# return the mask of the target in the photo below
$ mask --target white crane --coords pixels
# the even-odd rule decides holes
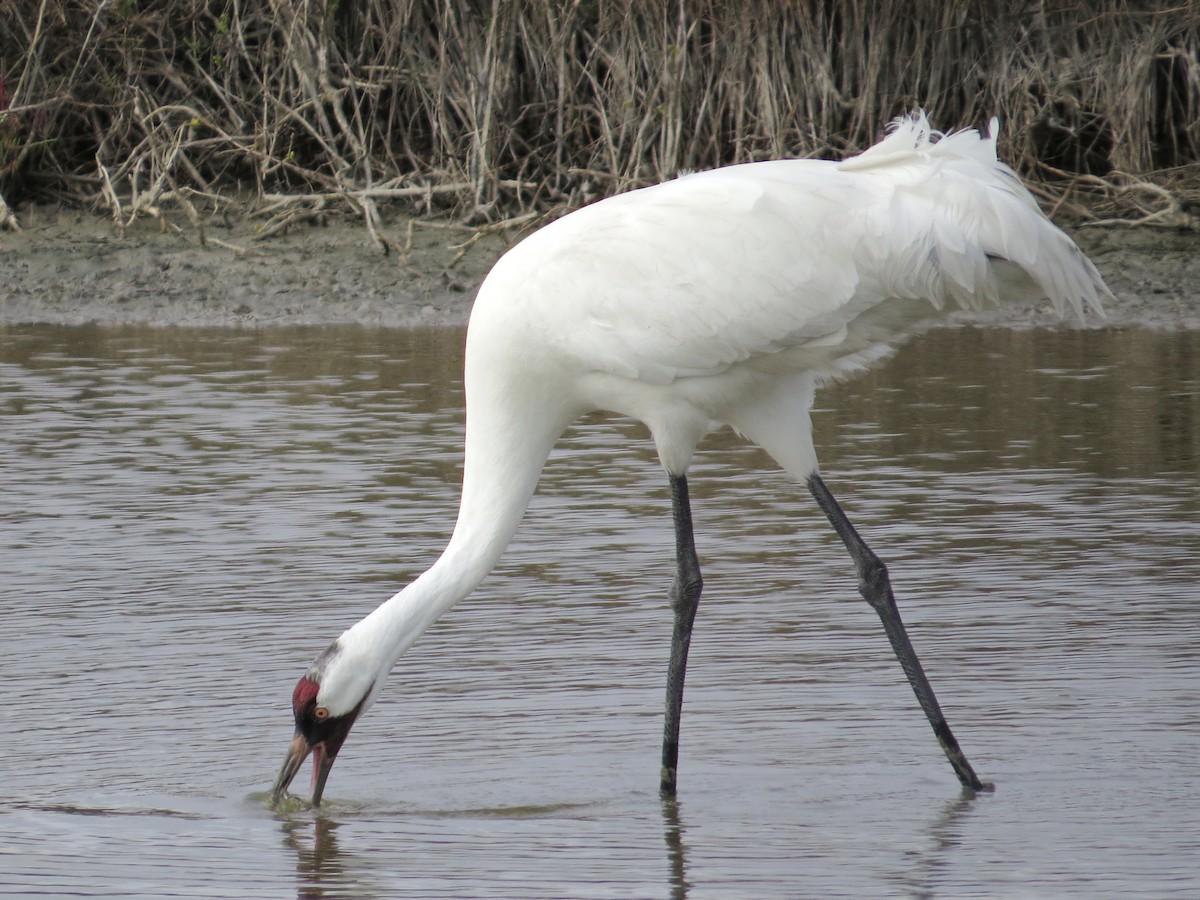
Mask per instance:
[[[899,617],[885,566],[859,536],[819,475],[808,413],[820,382],[864,368],[917,321],[949,308],[975,309],[1006,300],[1046,296],[1061,315],[1101,310],[1100,297],[1111,296],[1095,266],[1044,216],[1014,173],[996,158],[996,119],[986,136],[972,130],[939,136],[920,112],[898,120],[880,143],[845,161],[793,160],[751,163],[695,174],[597,202],[540,229],[500,258],[480,288],[465,342],[466,439],[461,506],[446,550],[427,571],[337,638],[314,662],[293,690],[295,737],[273,788],[272,801],[280,799],[309,753],[314,756],[311,803],[318,806],[333,762],[355,720],[374,702],[395,662],[435,620],[474,590],[498,560],[519,524],[552,446],[570,422],[590,411],[608,409],[646,423],[671,486],[678,564],[670,596],[674,625],[668,672],[660,790],[675,792],[685,663],[702,584],[694,545],[686,473],[695,447],[708,432],[727,424],[769,453],[791,477],[806,485],[846,546],[857,570],[859,591],[878,614],[911,685],[960,781],[967,789],[984,790],[947,724]]]

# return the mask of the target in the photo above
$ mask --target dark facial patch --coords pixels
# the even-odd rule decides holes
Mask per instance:
[[[340,643],[335,640],[316,659],[307,672],[298,682],[293,693],[293,711],[297,732],[303,735],[310,745],[324,744],[327,757],[331,759],[337,752],[362,708],[365,697],[371,693],[370,688],[353,710],[341,716],[317,715],[320,682],[329,664],[342,650]]]
[[[327,756],[331,759],[337,752],[361,710],[366,696],[350,712],[340,716],[325,715],[318,718],[316,700],[318,685],[305,676],[297,685],[294,695],[294,716],[296,729],[310,745],[324,744]]]

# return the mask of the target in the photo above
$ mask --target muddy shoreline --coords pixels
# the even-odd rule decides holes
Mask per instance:
[[[54,209],[24,210],[21,232],[0,232],[0,323],[258,327],[273,325],[355,324],[374,327],[457,326],[466,322],[475,291],[492,264],[522,234],[478,234],[437,223],[417,223],[411,230],[411,249],[385,255],[371,240],[360,222],[340,221],[296,227],[286,234],[255,242],[253,222],[207,223],[206,233],[223,243],[246,249],[240,254],[213,242],[201,245],[194,231],[163,229],[153,222],[138,223],[122,236],[108,220],[93,213]],[[1108,309],[1107,325],[1200,330],[1200,232],[1111,226],[1068,229],[1099,267],[1119,300]],[[1014,325],[1052,323],[1045,310],[1007,310],[985,313],[984,320]],[[390,237],[408,244],[410,231],[404,229]]]

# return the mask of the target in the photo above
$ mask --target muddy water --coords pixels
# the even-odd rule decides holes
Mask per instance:
[[[890,566],[915,641],[964,748],[996,794],[963,797],[853,581],[843,552],[805,495],[729,434],[709,439],[691,477],[706,583],[689,676],[679,803],[663,805],[656,791],[671,545],[666,487],[639,427],[598,417],[581,423],[560,443],[518,538],[495,574],[402,659],[381,701],[356,728],[333,773],[323,813],[272,814],[263,801],[290,734],[288,699],[293,682],[317,649],[432,560],[451,526],[461,440],[459,333],[320,329],[249,332],[15,326],[0,330],[0,603],[5,636],[0,672],[5,697],[0,812],[0,895],[252,897],[389,897],[1198,896],[1200,887],[1200,332],[940,330],[914,341],[869,376],[825,390],[815,417],[826,479]]]

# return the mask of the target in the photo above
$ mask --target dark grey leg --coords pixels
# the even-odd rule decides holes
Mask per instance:
[[[693,625],[701,594],[702,579],[695,547],[686,476],[671,476],[673,515],[676,544],[677,567],[670,593],[670,603],[675,617],[667,682],[660,790],[665,795],[675,795],[676,789],[680,726],[687,659]]]
[[[807,484],[818,504],[849,551],[858,572],[860,593],[880,616],[885,632],[924,712],[927,716],[937,738],[963,786],[978,791],[992,790],[994,785],[980,781],[959,746],[942,712],[901,620],[885,565],[869,548],[855,529],[818,474],[809,476]]]

